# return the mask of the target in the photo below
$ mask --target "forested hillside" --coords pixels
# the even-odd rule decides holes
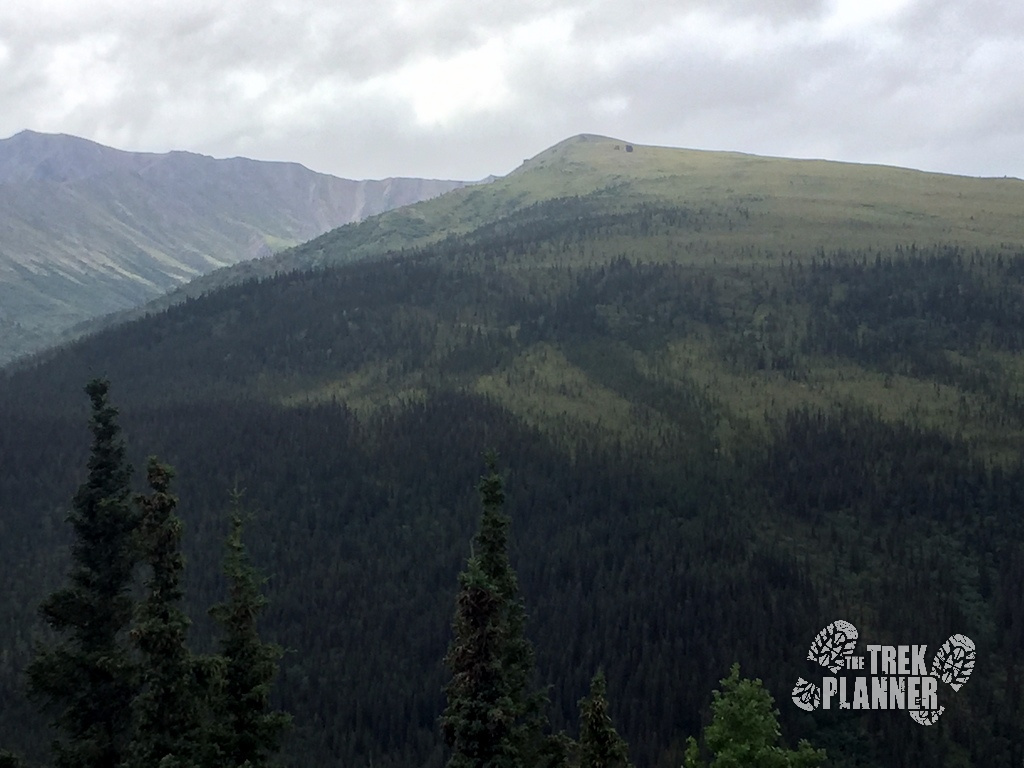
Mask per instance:
[[[783,195],[800,177],[764,165],[761,201],[686,185],[636,148],[629,155],[642,164],[624,188],[601,167],[542,157],[494,195],[523,194],[523,204],[495,208],[473,227],[429,229],[424,242],[352,262],[344,244],[393,219],[341,229],[287,258],[316,252],[319,269],[267,275],[182,302],[11,370],[0,379],[0,551],[4,622],[0,629],[0,743],[39,757],[48,737],[21,690],[21,673],[38,627],[33,608],[61,579],[69,536],[61,522],[86,458],[84,383],[95,374],[110,377],[135,466],[154,453],[177,468],[193,617],[220,594],[221,523],[231,487],[243,486],[258,518],[251,530],[253,559],[270,575],[264,635],[286,647],[275,703],[295,715],[286,762],[297,765],[443,766],[447,757],[438,726],[457,580],[479,517],[475,490],[486,448],[500,452],[513,548],[540,685],[550,684],[551,724],[575,733],[578,702],[598,667],[604,667],[612,716],[636,766],[675,766],[708,717],[710,692],[735,662],[774,693],[787,739],[808,738],[837,766],[1016,766],[1024,759],[1024,534],[1020,517],[1024,480],[1019,448],[1024,422],[1024,238],[1009,211],[1020,182],[941,179],[886,169],[875,186],[827,185],[830,172],[849,182],[855,169],[828,169],[799,206]],[[927,728],[898,712],[800,711],[788,699],[796,678],[822,674],[805,656],[817,630],[841,617],[876,642],[939,645],[955,632],[969,635],[979,648],[975,673],[961,691],[939,690],[943,718]],[[908,204],[890,216],[850,213],[879,203],[888,179],[921,184],[949,215],[930,221]],[[192,637],[199,650],[211,643],[211,626],[198,620]],[[529,199],[541,173],[547,200]]]

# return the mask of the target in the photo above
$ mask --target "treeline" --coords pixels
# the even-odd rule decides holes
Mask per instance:
[[[653,356],[674,340],[700,334],[709,338],[720,359],[742,371],[776,371],[803,381],[825,361],[945,384],[983,397],[1002,427],[1024,420],[1017,370],[1007,358],[1024,348],[1024,256],[962,252],[954,247],[901,251],[822,254],[817,258],[719,266],[665,262],[666,253],[612,251],[584,266],[543,261],[524,269],[530,251],[502,260],[513,240],[531,235],[527,222],[516,229],[383,261],[249,282],[171,308],[154,317],[121,326],[69,348],[55,360],[19,371],[6,386],[32,410],[69,412],[78,371],[108,360],[112,379],[133,382],[132,398],[145,403],[218,399],[283,397],[350,374],[368,375],[378,390],[405,385],[449,388],[469,384],[475,376],[500,369],[531,343],[552,343],[570,350],[585,344],[618,344]],[[537,241],[553,247],[543,227]],[[46,398],[28,398],[30,392],[46,392]],[[179,386],[163,385],[170,375]]]

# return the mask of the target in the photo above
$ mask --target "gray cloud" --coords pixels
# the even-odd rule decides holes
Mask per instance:
[[[896,164],[970,174],[1024,176],[1024,80],[1018,48],[1024,35],[1024,8],[998,0],[966,4],[953,0],[658,0],[627,4],[610,0],[479,3],[472,0],[383,0],[372,2],[149,0],[145,3],[105,0],[78,5],[72,0],[8,0],[0,10],[0,135],[26,128],[77,134],[116,146],[144,150],[188,149],[210,154],[296,160],[318,170],[351,177],[414,175],[472,178],[507,171],[553,142],[582,131],[619,136],[636,142]]]

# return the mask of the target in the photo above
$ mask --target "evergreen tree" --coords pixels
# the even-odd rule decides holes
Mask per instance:
[[[453,676],[446,687],[447,705],[441,721],[446,743],[454,750],[449,762],[450,768],[500,768],[556,762],[564,753],[559,740],[543,735],[542,697],[527,690],[533,673],[533,649],[525,635],[525,609],[518,592],[518,583],[507,554],[510,519],[502,512],[505,498],[503,481],[497,471],[495,454],[487,456],[488,473],[478,485],[483,510],[480,528],[474,539],[472,553],[459,580],[460,584],[453,627],[454,637],[445,660]]]
[[[608,712],[608,703],[606,697],[606,683],[603,671],[599,671],[592,679],[589,695],[580,700],[579,768],[632,768],[628,755],[627,743],[618,735]]]
[[[146,598],[139,607],[137,620],[131,634],[142,656],[141,691],[134,703],[135,721],[133,741],[129,750],[129,767],[140,768],[159,766],[166,768],[191,765],[199,739],[199,695],[195,674],[195,662],[186,645],[186,633],[190,622],[181,607],[184,593],[181,582],[185,562],[180,550],[183,523],[174,512],[178,499],[168,491],[173,470],[150,457],[147,474],[151,493],[135,497],[141,511],[139,539],[143,561],[150,567]]]
[[[54,723],[60,734],[53,744],[57,768],[108,768],[119,765],[124,757],[131,724],[131,702],[137,690],[137,669],[131,658],[127,632],[134,608],[129,592],[136,559],[132,541],[137,519],[131,506],[128,487],[130,471],[124,460],[125,448],[116,419],[118,411],[108,403],[108,381],[96,379],[84,389],[91,399],[93,440],[86,482],[77,490],[68,519],[75,533],[68,585],[51,594],[39,608],[44,621],[61,637],[53,647],[39,648],[28,669],[30,691],[56,713]]]
[[[511,695],[517,706],[517,715],[521,720],[518,736],[525,758],[532,764],[537,764],[552,749],[543,733],[548,725],[543,710],[548,701],[543,693],[530,690],[534,675],[535,659],[532,645],[525,635],[526,616],[525,605],[519,594],[518,580],[508,555],[510,519],[504,511],[505,496],[503,480],[497,469],[497,455],[492,451],[485,456],[487,472],[478,485],[482,508],[481,525],[474,542],[474,551],[478,554],[482,571],[498,591],[502,601],[505,626],[502,660]]]
[[[448,703],[441,720],[446,743],[454,750],[448,764],[449,768],[516,768],[520,765],[517,726],[518,708],[501,658],[507,629],[503,620],[503,601],[500,593],[484,573],[478,557],[472,556],[460,578],[460,590],[456,601],[455,636],[445,660],[453,676],[446,689]]]
[[[702,761],[696,740],[692,736],[688,739],[684,768],[770,768],[817,768],[826,758],[824,750],[814,750],[806,740],[801,740],[796,750],[791,751],[779,746],[781,731],[772,695],[763,687],[760,679],[739,679],[739,664],[734,664],[728,677],[721,680],[721,690],[713,693],[712,722],[705,727],[703,734],[704,746],[714,756],[709,765]]]
[[[207,736],[209,754],[216,756],[217,764],[230,767],[263,768],[280,748],[281,738],[292,720],[288,714],[270,709],[269,695],[283,651],[279,646],[261,641],[256,622],[268,602],[260,588],[265,581],[251,564],[242,539],[243,527],[240,493],[236,490],[232,495],[231,530],[227,541],[228,551],[225,562],[225,571],[229,585],[228,600],[211,608],[210,613],[223,626],[218,665],[220,673],[212,699],[211,725]]]

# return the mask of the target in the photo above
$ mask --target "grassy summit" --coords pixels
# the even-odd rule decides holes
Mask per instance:
[[[749,260],[751,254],[789,254],[804,258],[819,249],[951,244],[967,247],[1000,248],[1024,243],[1024,182],[1018,179],[980,179],[881,166],[814,160],[780,159],[743,154],[636,145],[607,137],[580,135],[565,140],[527,160],[513,172],[486,185],[466,187],[431,200],[387,212],[359,224],[342,227],[282,254],[222,271],[182,290],[190,296],[252,276],[265,276],[280,271],[347,262],[438,242],[448,236],[465,234],[542,202],[569,197],[587,198],[588,214],[620,212],[641,205],[682,208],[703,214],[702,226],[675,241],[706,257],[730,260]]]

